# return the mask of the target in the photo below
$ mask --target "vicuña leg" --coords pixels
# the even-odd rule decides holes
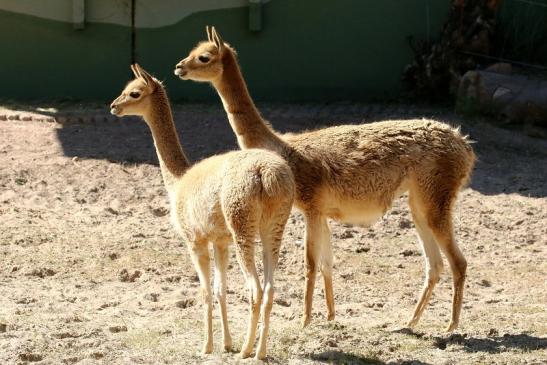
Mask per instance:
[[[453,287],[452,310],[451,320],[446,330],[448,332],[452,331],[458,327],[463,298],[463,294],[467,268],[467,262],[456,243],[454,239],[451,224],[449,224],[443,229],[437,229],[433,228],[434,235],[442,250],[449,262],[453,277]]]
[[[202,352],[206,354],[211,353],[213,349],[212,308],[213,310],[212,297],[210,283],[210,259],[208,247],[206,243],[194,243],[190,248],[191,257],[200,281],[200,290],[202,295],[204,306],[204,316],[205,338]]]
[[[264,284],[263,291],[263,299],[261,311],[261,315],[262,319],[259,342],[257,347],[256,358],[261,360],[265,358],[267,341],[269,330],[270,316],[272,308],[274,296],[274,273],[278,263],[280,246],[281,247],[283,231],[290,211],[288,211],[278,215],[276,222],[260,231],[261,240],[263,245]]]
[[[451,331],[455,329],[458,325],[462,304],[467,265],[466,261],[455,241],[453,233],[452,220],[452,206],[459,188],[458,183],[451,186],[438,182],[438,184],[433,184],[438,188],[435,192],[429,195],[432,199],[428,199],[426,204],[427,210],[424,210],[428,225],[438,245],[448,260],[453,276],[453,288],[452,311],[451,320],[446,330]]]
[[[419,202],[415,200],[412,194],[409,199],[412,215],[416,228],[418,234],[418,238],[422,248],[425,261],[425,280],[423,288],[412,317],[408,323],[409,328],[415,326],[418,322],[431,297],[434,288],[439,281],[443,267],[443,263],[440,251],[435,240],[432,232],[428,225]]]
[[[321,269],[323,276],[325,287],[325,294],[327,306],[327,316],[329,320],[334,319],[334,306],[332,282],[332,249],[330,241],[330,231],[325,218],[319,215],[310,215],[306,216],[305,258],[306,273],[305,284],[304,309],[304,314],[302,320],[302,327],[308,325],[311,319],[311,315],[314,289],[318,266],[321,265]]]
[[[215,272],[214,270],[214,293],[220,308],[220,313],[222,326],[223,346],[225,351],[230,351],[232,346],[232,340],[229,329],[226,305],[226,291],[227,287],[226,280],[226,275],[228,264],[228,246],[223,243],[222,244],[214,246]]]
[[[254,237],[245,237],[247,238],[234,237],[238,262],[244,275],[249,293],[249,314],[248,327],[246,337],[240,353],[242,358],[246,358],[249,357],[252,351],[255,340],[257,327],[260,311],[260,304],[262,300],[262,291],[256,269],[254,258],[254,244],[255,246]]]

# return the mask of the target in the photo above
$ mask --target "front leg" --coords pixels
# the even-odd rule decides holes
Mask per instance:
[[[213,349],[212,308],[213,310],[210,282],[210,257],[207,242],[202,243],[194,243],[190,248],[190,252],[191,258],[197,272],[200,282],[200,289],[204,306],[204,329],[205,335],[204,344],[202,349],[202,353],[207,354],[211,353]]]

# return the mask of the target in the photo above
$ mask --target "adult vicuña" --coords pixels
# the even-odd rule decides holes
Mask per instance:
[[[224,349],[230,350],[232,342],[228,327],[226,308],[226,273],[228,262],[228,245],[232,239],[235,244],[237,258],[244,275],[249,292],[250,314],[246,338],[241,351],[242,357],[248,357],[253,348],[259,314],[262,310],[262,323],[256,357],[262,360],[265,356],[270,314],[274,296],[273,277],[277,263],[283,232],[294,198],[295,182],[290,168],[284,160],[275,153],[263,150],[235,151],[211,157],[191,166],[182,150],[176,131],[168,98],[162,84],[137,65],[132,65],[135,79],[127,84],[120,96],[111,103],[111,112],[117,116],[134,115],[142,116],[151,130],[165,186],[169,195],[172,222],[187,244],[194,265],[198,274],[205,304],[204,320],[205,326],[205,340],[203,352],[210,353],[213,347],[212,312],[212,300],[210,282],[209,242],[213,243],[215,264],[214,291],[220,307]],[[254,248],[258,233],[263,244],[264,287],[261,288],[255,265]]]
[[[417,323],[440,277],[443,265],[440,250],[447,256],[453,275],[452,317],[446,331],[457,328],[461,309],[467,263],[454,239],[452,224],[452,208],[458,192],[470,176],[476,158],[467,139],[456,130],[444,124],[429,120],[388,121],[361,125],[344,125],[296,134],[278,135],[262,117],[253,102],[239,68],[235,51],[225,43],[214,28],[207,28],[208,41],[200,42],[187,57],[176,65],[175,74],[182,79],[211,82],[220,95],[230,123],[242,149],[261,147],[277,152],[289,162],[295,176],[297,189],[295,204],[304,214],[306,222],[305,257],[306,271],[303,326],[310,322],[314,284],[319,263],[324,280],[328,319],[334,319],[334,307],[332,287],[332,250],[327,218],[350,223],[368,224],[374,221],[388,210],[394,198],[408,191],[411,211],[425,257],[426,267],[425,284],[412,317],[408,325],[413,326]]]

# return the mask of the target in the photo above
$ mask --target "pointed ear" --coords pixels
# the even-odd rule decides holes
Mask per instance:
[[[135,77],[135,78],[139,78],[141,77],[139,73],[137,68],[136,68],[134,64],[130,64],[132,65],[130,66],[133,73]]]
[[[217,31],[215,27],[213,26],[211,31],[212,33],[212,37],[214,42],[221,52],[224,46],[224,42]]]
[[[135,64],[135,67],[138,72],[139,73],[141,78],[143,78],[147,85],[152,85],[154,81],[152,76],[146,71],[138,64]]]
[[[206,31],[208,39],[209,42],[213,42],[212,38],[211,29],[207,24],[206,26]]]

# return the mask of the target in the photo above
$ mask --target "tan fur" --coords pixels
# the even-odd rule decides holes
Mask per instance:
[[[211,82],[220,95],[232,127],[237,136],[239,145],[243,149],[260,147],[276,151],[289,162],[295,176],[297,186],[296,205],[306,216],[306,274],[303,325],[309,324],[316,271],[320,268],[324,278],[328,320],[334,319],[334,303],[332,289],[332,253],[327,218],[350,223],[367,224],[382,216],[391,206],[393,199],[405,192],[409,193],[410,205],[426,261],[426,274],[425,285],[409,325],[416,325],[440,276],[442,266],[441,249],[446,256],[452,270],[454,282],[452,316],[447,331],[457,328],[461,308],[466,266],[466,262],[453,237],[452,220],[452,207],[459,190],[470,176],[475,160],[475,156],[467,140],[459,131],[441,123],[428,120],[388,121],[355,126],[351,125],[333,127],[299,134],[277,135],[261,117],[249,94],[237,62],[235,51],[218,36],[218,32],[212,28],[208,42],[199,43],[176,67],[175,72],[181,79]],[[209,62],[201,62],[199,56],[208,54]]]
[[[205,305],[204,309],[205,337],[203,352],[208,354],[213,350],[212,327],[212,295],[210,285],[209,242],[213,244],[215,264],[214,292],[220,307],[224,348],[229,351],[232,345],[226,310],[226,273],[228,262],[228,245],[232,239],[235,244],[238,262],[244,274],[249,292],[250,314],[246,339],[241,351],[242,357],[248,357],[254,345],[258,318],[262,311],[262,323],[256,357],[262,360],[266,355],[266,343],[273,297],[273,274],[277,264],[283,232],[294,198],[295,183],[291,170],[285,161],[275,153],[263,150],[235,151],[211,157],[191,166],[184,155],[177,136],[168,99],[164,89],[160,82],[136,65],[132,68],[137,78],[127,85],[122,93],[112,104],[112,113],[118,115],[139,115],[143,117],[152,132],[164,181],[169,194],[172,222],[187,244],[193,262],[199,277]],[[264,287],[260,285],[255,265],[254,254],[255,238],[259,235],[263,245],[264,273]]]

